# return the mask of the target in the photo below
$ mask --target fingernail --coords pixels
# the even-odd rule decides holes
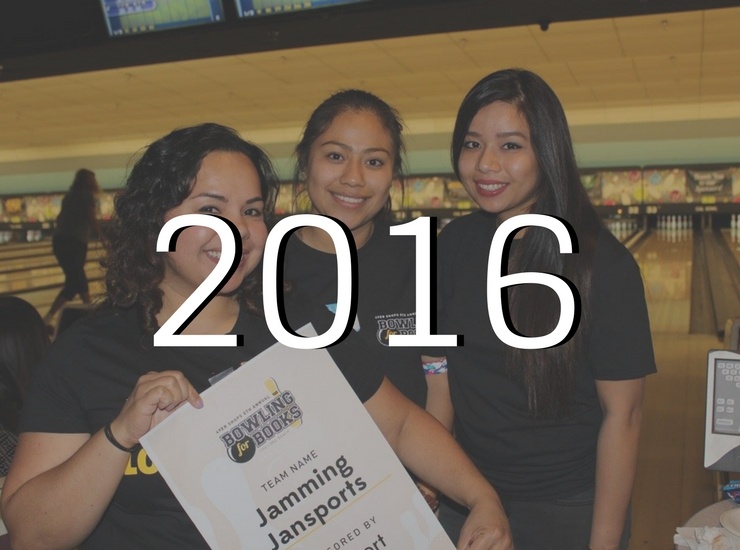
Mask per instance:
[[[196,409],[200,409],[204,406],[203,401],[201,397],[196,398],[195,407]]]

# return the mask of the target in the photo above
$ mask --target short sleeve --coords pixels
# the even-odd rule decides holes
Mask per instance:
[[[648,314],[642,277],[638,264],[627,249],[610,235],[601,239],[596,256],[594,277],[591,295],[591,317],[586,321],[591,332],[588,344],[589,359],[594,378],[602,380],[623,380],[643,377],[656,371]]]
[[[77,365],[81,362],[80,342],[72,338],[60,338],[52,346],[46,356],[38,366],[34,379],[25,398],[19,428],[20,432],[79,433],[90,433],[91,429],[74,390],[76,385],[73,381]]]

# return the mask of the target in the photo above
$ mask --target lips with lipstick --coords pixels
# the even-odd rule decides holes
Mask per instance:
[[[500,194],[509,184],[506,182],[483,180],[475,180],[476,189],[479,194],[483,196],[496,196]]]

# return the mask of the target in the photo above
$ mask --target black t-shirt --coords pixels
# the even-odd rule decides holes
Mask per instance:
[[[75,433],[95,433],[116,417],[140,376],[150,371],[180,370],[199,392],[210,386],[209,378],[231,368],[235,369],[275,342],[263,319],[243,312],[231,333],[244,335],[244,347],[152,347],[152,337],[143,335],[135,310],[109,310],[80,321],[61,335],[55,342],[41,365],[25,402],[20,428],[24,432]],[[106,550],[208,548],[205,542],[143,450],[133,451],[121,482],[102,520],[81,548]],[[383,376],[363,348],[364,344],[351,337],[342,344],[327,349],[360,399],[365,402],[377,391]],[[307,314],[301,321],[312,321],[319,333],[327,329],[333,317],[318,310]]]
[[[80,242],[87,243],[96,224],[95,217],[96,213],[95,198],[91,195],[86,195],[78,193],[68,193],[63,197],[61,210],[55,222],[55,228],[54,237],[59,238],[75,240]]]
[[[444,229],[438,239],[440,324],[445,333],[464,334],[464,346],[447,349],[451,395],[456,414],[455,431],[458,440],[484,475],[503,496],[516,500],[545,499],[572,495],[593,486],[595,478],[596,444],[602,416],[594,380],[634,380],[656,371],[640,269],[628,250],[605,229],[598,236],[588,327],[581,323],[578,330],[588,330],[586,357],[577,367],[575,391],[569,416],[533,425],[528,411],[527,396],[521,381],[508,374],[504,362],[505,346],[494,333],[488,316],[486,279],[489,250],[496,226],[495,219],[481,211],[452,221]]]
[[[415,263],[415,238],[408,236],[390,236],[388,225],[376,223],[373,233],[367,243],[357,251],[358,265],[358,301],[356,330],[369,347],[381,354],[384,373],[395,386],[407,397],[423,408],[426,404],[427,387],[421,361],[422,350],[417,347],[389,347],[388,339],[389,334],[416,334]],[[284,278],[292,284],[296,292],[317,306],[333,307],[337,300],[337,270],[336,255],[319,251],[305,244],[294,234],[289,239],[285,256]],[[289,316],[291,326],[296,327],[297,323]]]

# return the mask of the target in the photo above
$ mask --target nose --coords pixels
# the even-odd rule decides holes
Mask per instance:
[[[342,183],[352,187],[356,187],[362,185],[363,183],[362,162],[360,158],[356,160],[351,160],[346,164],[345,169],[342,175]]]
[[[491,148],[483,148],[479,156],[477,164],[477,168],[479,171],[484,173],[489,172],[497,172],[501,170],[501,165],[497,154]]]
[[[233,223],[237,230],[241,241],[249,239],[250,235],[250,230],[248,220],[244,216],[238,215],[240,216],[229,216],[228,219]]]

